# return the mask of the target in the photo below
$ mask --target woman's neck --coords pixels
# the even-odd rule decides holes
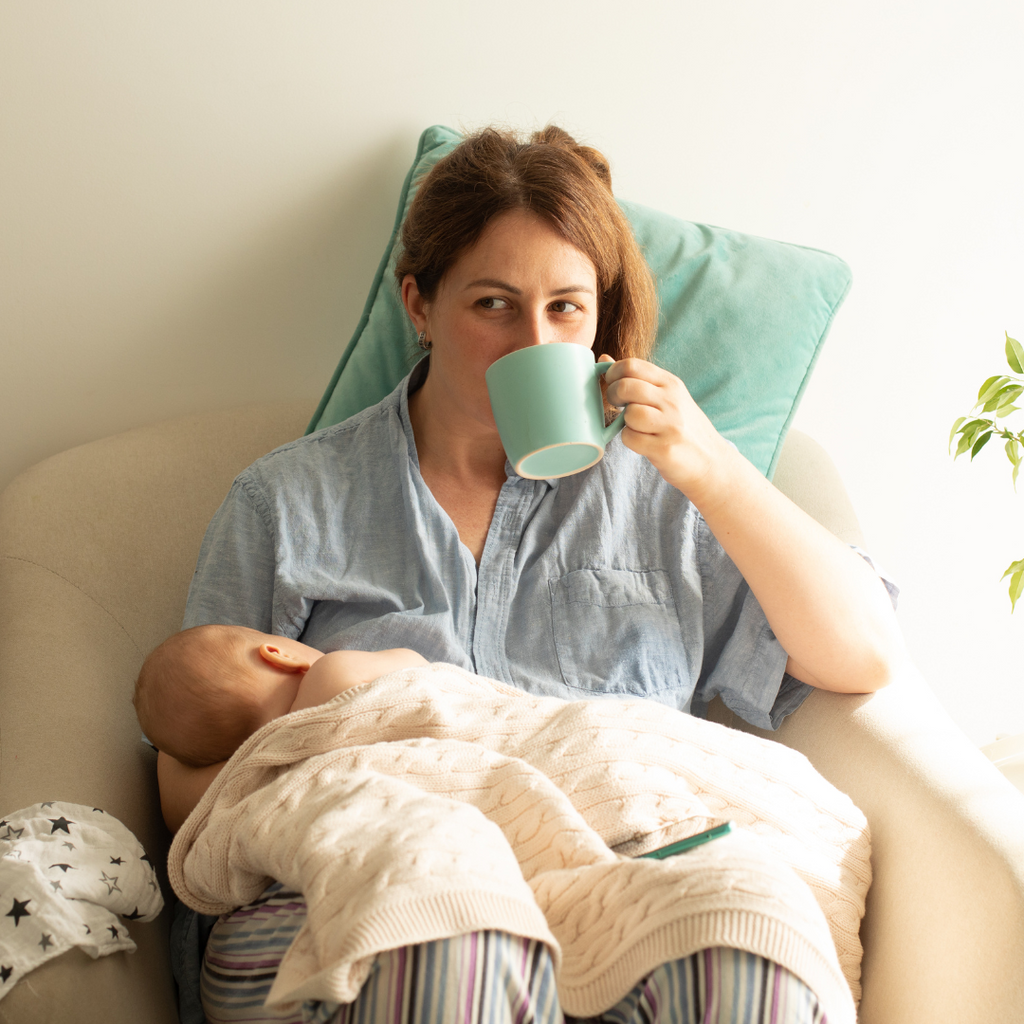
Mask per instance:
[[[422,386],[409,397],[408,407],[421,473],[425,480],[442,477],[471,491],[500,489],[506,478],[505,468],[506,456],[496,429],[467,414],[454,403],[446,402],[434,392],[429,376]]]
[[[454,408],[445,407],[443,413],[438,405],[433,404],[434,396],[425,385],[409,398],[409,413],[416,445],[421,477],[439,505],[449,516],[456,528],[462,543],[472,554],[476,562],[480,562],[499,494],[506,479],[505,466],[506,457],[495,429],[489,431],[478,422],[458,414]]]

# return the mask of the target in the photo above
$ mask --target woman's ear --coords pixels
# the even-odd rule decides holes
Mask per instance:
[[[408,273],[403,279],[401,287],[401,293],[403,304],[417,333],[425,331],[427,322],[426,301],[420,292],[415,276]]]
[[[272,642],[265,642],[259,648],[260,657],[269,664],[286,672],[307,672],[312,662],[307,658],[290,653],[285,650],[279,645]]]

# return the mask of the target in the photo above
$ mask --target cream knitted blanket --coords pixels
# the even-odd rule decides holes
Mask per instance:
[[[193,910],[221,914],[254,900],[273,878],[304,892],[308,920],[281,964],[267,1004],[286,1005],[305,999],[354,1000],[378,951],[476,930],[495,929],[544,941],[552,951],[563,1010],[586,1017],[610,1007],[655,966],[714,945],[746,949],[784,965],[814,989],[832,1024],[854,1023],[861,951],[858,932],[870,876],[867,822],[852,802],[818,775],[802,755],[781,746],[641,700],[566,701],[537,697],[441,664],[394,673],[266,725],[237,751],[173,841],[169,867],[174,890]],[[740,828],[731,835],[665,860],[633,858],[731,817]]]

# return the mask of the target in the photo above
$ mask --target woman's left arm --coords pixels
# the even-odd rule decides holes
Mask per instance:
[[[784,496],[712,426],[678,377],[644,360],[625,359],[607,371],[609,403],[627,406],[622,436],[625,446],[649,459],[666,481],[688,496],[749,585],[788,658],[787,672],[814,687],[841,692],[871,692],[889,683],[907,656],[887,589],[867,562]]]

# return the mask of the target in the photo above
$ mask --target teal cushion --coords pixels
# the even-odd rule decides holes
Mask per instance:
[[[621,202],[654,275],[660,304],[659,328],[653,360],[681,378],[720,432],[770,478],[786,433],[834,315],[850,287],[849,266],[829,253],[681,220],[633,203]],[[309,426],[308,432],[335,424],[387,396],[422,355],[392,275],[401,224],[421,177],[462,138],[450,129],[435,125],[422,134],[415,160],[402,188],[394,231],[382,259],[359,322]]]

